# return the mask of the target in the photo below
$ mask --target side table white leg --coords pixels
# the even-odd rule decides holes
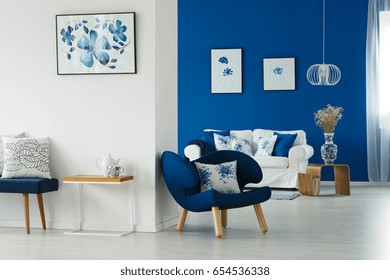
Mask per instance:
[[[78,205],[78,218],[77,220],[78,226],[77,230],[82,230],[82,226],[84,222],[83,204],[83,185],[84,184],[80,183],[78,185],[79,198]]]

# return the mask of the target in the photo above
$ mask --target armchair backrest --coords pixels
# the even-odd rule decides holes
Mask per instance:
[[[199,176],[195,168],[188,161],[176,154],[170,151],[165,151],[162,155],[161,161],[162,167],[162,171],[164,179],[169,191],[177,203],[182,207],[186,209],[186,194],[197,193],[200,191],[200,181]]]
[[[251,157],[241,152],[230,150],[221,150],[206,155],[196,160],[191,162],[195,169],[195,162],[198,162],[208,164],[218,164],[231,161],[237,160],[237,179],[240,189],[243,190],[244,186],[249,183],[259,183],[263,177],[261,168],[257,162]]]

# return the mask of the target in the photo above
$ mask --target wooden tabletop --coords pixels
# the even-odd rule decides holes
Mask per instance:
[[[116,177],[108,177],[101,175],[75,175],[73,176],[67,176],[63,178],[63,182],[88,182],[103,183],[107,182],[108,183],[118,183],[126,181],[133,180],[133,176],[125,175],[120,176]]]

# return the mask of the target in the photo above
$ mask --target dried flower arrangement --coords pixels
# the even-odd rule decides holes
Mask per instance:
[[[315,113],[314,112],[314,117],[316,125],[323,129],[324,134],[325,133],[334,133],[334,131],[338,122],[342,117],[343,108],[341,107],[334,107],[329,104],[324,108],[319,110]]]

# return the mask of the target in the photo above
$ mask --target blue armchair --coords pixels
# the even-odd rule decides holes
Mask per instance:
[[[262,172],[260,167],[254,159],[243,153],[236,151],[230,151],[226,150],[214,152],[200,158],[195,161],[190,162],[181,157],[173,152],[167,151],[162,154],[162,168],[163,176],[169,191],[175,200],[182,208],[177,226],[178,232],[183,230],[188,211],[199,212],[212,211],[214,222],[215,235],[219,238],[223,236],[222,227],[227,227],[227,209],[243,207],[253,205],[260,228],[263,233],[267,232],[268,228],[261,208],[260,203],[267,201],[271,196],[271,189],[267,186],[243,191],[244,187],[249,183],[259,183],[262,179]],[[239,193],[229,194],[223,194],[213,189],[201,192],[200,189],[200,178],[196,169],[195,162],[207,164],[218,164],[233,161],[237,161],[237,179],[240,191]]]

